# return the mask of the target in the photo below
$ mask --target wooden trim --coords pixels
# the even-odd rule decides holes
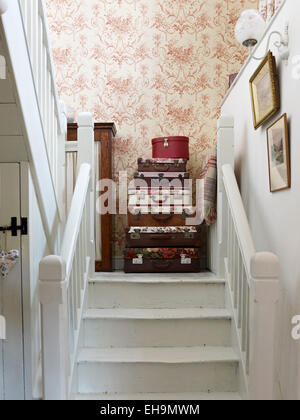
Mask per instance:
[[[272,193],[281,191],[292,188],[291,187],[291,171],[290,160],[289,139],[289,134],[288,125],[287,114],[285,113],[276,120],[271,126],[267,128],[267,150],[268,154],[269,176],[269,180],[270,192]],[[287,169],[287,186],[277,189],[272,189],[271,176],[271,172],[270,151],[270,145],[269,132],[272,127],[278,123],[281,119],[284,119],[285,142],[286,157],[287,161],[286,163]]]
[[[279,111],[280,107],[280,99],[279,82],[277,70],[276,65],[276,60],[271,51],[269,51],[267,55],[263,61],[257,69],[253,75],[250,80],[250,88],[252,108],[254,125],[255,130],[256,130],[263,125],[273,116]],[[273,104],[273,109],[259,120],[257,117],[257,110],[255,106],[253,87],[255,80],[266,65],[268,65],[268,70],[270,75]]]

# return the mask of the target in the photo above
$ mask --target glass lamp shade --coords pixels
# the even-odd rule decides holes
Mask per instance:
[[[236,25],[235,32],[236,39],[244,46],[252,47],[258,43],[261,39],[265,31],[266,27],[266,23],[258,11],[254,9],[250,9],[244,11],[241,16]]]

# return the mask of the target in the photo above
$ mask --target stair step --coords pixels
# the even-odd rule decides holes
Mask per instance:
[[[225,308],[225,280],[220,279],[210,273],[186,274],[151,274],[127,275],[123,273],[115,272],[117,273],[104,273],[90,280],[89,289],[89,307],[92,308],[155,308],[198,308],[202,307],[211,308]]]
[[[170,393],[187,392],[236,392],[238,380],[238,358],[232,348],[218,347],[198,347],[188,348],[140,348],[100,349],[82,349],[79,354],[78,373],[79,393],[137,393],[166,392]]]
[[[138,319],[143,320],[153,320],[176,319],[231,319],[231,315],[229,311],[225,309],[203,308],[196,308],[156,309],[146,309],[116,308],[111,309],[90,309],[86,311],[85,319],[125,319],[134,320]]]
[[[237,401],[242,399],[238,393],[231,393],[226,393],[145,393],[123,394],[79,394],[75,395],[74,400],[95,400],[99,401],[104,400],[108,401],[115,400],[123,401],[125,400],[138,401],[136,400],[147,401],[151,400],[160,401],[193,401],[207,401],[211,400],[222,401]]]
[[[230,312],[224,309],[198,309],[188,308],[186,309],[91,309],[86,312],[83,331],[84,341],[84,347],[96,347],[100,348],[111,347],[167,347],[220,346],[230,346],[231,338],[231,317]]]
[[[237,362],[238,359],[236,354],[232,348],[200,347],[184,347],[182,348],[142,348],[94,349],[84,348],[79,353],[78,363],[85,363],[161,363],[172,364],[183,363],[196,363],[219,362]]]

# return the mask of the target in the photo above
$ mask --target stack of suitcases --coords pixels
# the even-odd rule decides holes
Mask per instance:
[[[192,188],[190,175],[187,171],[187,165],[189,158],[189,139],[185,137],[166,137],[152,140],[153,148],[153,159],[138,159],[138,171],[134,176],[134,188],[129,189],[129,208],[128,217],[129,227],[126,231],[126,247],[124,251],[124,269],[126,273],[196,273],[207,269],[207,232],[205,224],[198,226],[187,225],[187,218],[194,218],[192,203]]]

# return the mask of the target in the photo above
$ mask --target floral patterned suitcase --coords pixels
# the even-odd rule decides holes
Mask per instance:
[[[206,255],[207,229],[205,225],[200,226],[157,227],[132,227],[126,230],[126,248],[139,248],[156,246],[165,247],[170,247],[201,248],[202,255]]]
[[[137,186],[142,186],[144,185],[153,188],[159,188],[160,186],[163,188],[167,188],[172,185],[177,188],[184,187],[189,188],[190,184],[189,179],[190,181],[190,174],[186,172],[137,172],[134,174],[135,184]]]
[[[201,254],[199,249],[193,248],[126,248],[124,251],[124,267],[125,273],[160,273],[164,272],[171,273],[196,273],[206,269],[206,259],[201,259]]]
[[[189,137],[176,136],[178,137],[168,137],[156,138],[152,140],[153,154],[153,158],[160,158],[183,159],[189,159]]]
[[[169,172],[187,172],[187,159],[144,159],[140,158],[138,161],[138,172],[158,172],[162,173]]]

